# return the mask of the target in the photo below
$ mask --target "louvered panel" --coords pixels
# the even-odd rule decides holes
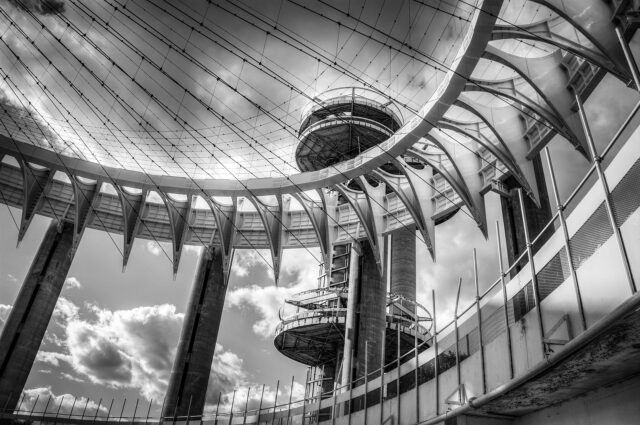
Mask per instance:
[[[613,230],[609,222],[606,210],[606,206],[603,202],[578,230],[574,236],[570,238],[570,243],[573,265],[576,270],[613,234]]]
[[[617,226],[620,227],[627,219],[640,205],[640,191],[638,187],[640,180],[640,161],[636,161],[629,171],[625,175],[615,188],[611,191],[611,198],[613,205],[614,214]]]

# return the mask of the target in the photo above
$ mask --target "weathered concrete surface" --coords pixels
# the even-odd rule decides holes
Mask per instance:
[[[42,241],[25,279],[0,337],[0,406],[9,409],[16,408],[23,389],[38,351],[64,283],[74,255],[73,245],[74,223],[65,222],[58,233],[57,221],[52,221]]]
[[[205,403],[205,399],[212,362],[226,294],[226,285],[223,273],[223,256],[221,248],[210,247],[204,250],[200,259],[182,329],[181,336],[173,366],[163,412],[163,416],[169,417],[190,415],[194,416],[202,415]]]
[[[588,392],[622,382],[640,373],[640,311],[636,311],[609,328],[607,332],[572,355],[562,363],[553,367],[530,381],[483,406],[477,411],[480,413],[494,413],[513,416],[523,416],[576,398]]]
[[[362,242],[362,247],[359,300],[358,307],[359,311],[358,320],[358,328],[356,356],[356,378],[365,376],[365,356],[367,360],[367,367],[369,371],[379,369],[381,361],[382,349],[385,340],[386,318],[386,282],[380,274],[371,246],[368,242]]]

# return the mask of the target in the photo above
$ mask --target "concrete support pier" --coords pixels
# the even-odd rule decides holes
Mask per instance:
[[[16,408],[22,392],[66,278],[74,255],[73,245],[74,223],[66,222],[59,227],[54,219],[49,227],[28,272],[0,337],[0,407],[10,410]]]
[[[380,273],[371,247],[368,242],[361,242],[362,250],[360,271],[359,312],[358,323],[356,378],[364,377],[365,373],[365,357],[368,370],[373,371],[380,367],[382,352],[385,341],[386,319],[386,302],[387,288],[386,281]]]
[[[186,312],[180,339],[174,362],[162,415],[167,418],[202,415],[204,407],[208,383],[227,287],[223,272],[223,254],[221,248],[208,247],[203,252],[199,261],[198,267],[191,293],[188,308]]]
[[[415,301],[416,297],[416,239],[415,230],[406,228],[402,228],[395,231],[391,234],[391,258],[390,281],[390,293],[400,295],[409,300]],[[414,306],[407,306],[410,310],[414,310]]]

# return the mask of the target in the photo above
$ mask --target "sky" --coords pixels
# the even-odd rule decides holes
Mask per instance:
[[[79,405],[88,401],[89,412],[114,400],[118,410],[126,397],[125,411],[130,412],[138,398],[144,408],[151,402],[153,413],[160,410],[200,249],[185,247],[176,279],[172,279],[171,264],[158,246],[147,240],[136,240],[126,272],[121,270],[121,258],[117,247],[122,245],[122,237],[88,229],[84,235],[25,389],[25,407],[39,399],[39,409],[44,407],[42,400],[52,396],[68,410],[77,396]],[[249,388],[250,405],[255,405],[264,383],[266,405],[275,398],[276,382],[280,381],[278,397],[287,397],[291,389],[295,399],[300,397],[306,369],[278,353],[273,346],[274,329],[279,319],[278,313],[285,297],[316,286],[318,252],[313,250],[285,250],[279,287],[275,287],[270,267],[261,260],[271,255],[248,250],[236,251],[210,379],[207,407],[211,412],[222,392],[222,405],[228,406],[234,390],[239,389],[235,404],[242,406]],[[451,318],[457,280],[462,277],[461,307],[469,304],[474,296],[472,250],[477,248],[480,287],[484,289],[496,280],[498,262],[494,223],[500,219],[498,196],[490,192],[486,197],[489,236],[486,240],[467,215],[461,212],[436,228],[437,262],[433,262],[422,243],[417,246],[417,294],[419,303],[431,308],[431,291],[435,288],[439,322],[443,323]],[[4,323],[48,223],[48,219],[36,216],[21,245],[16,247],[19,210],[0,205],[0,328]],[[611,78],[593,95],[603,102],[586,104],[595,138],[601,147],[612,136],[606,129],[621,121],[638,96]],[[402,77],[384,79],[386,60],[376,54],[373,46],[365,43],[362,55],[351,65],[353,69],[366,69],[366,79],[383,80],[380,84],[400,96],[410,96],[418,91],[423,96],[435,87],[422,68],[410,63]],[[283,50],[256,32],[246,31],[244,40],[263,47],[263,58],[282,65],[314,91],[336,85],[337,73],[304,60],[298,62],[282,57]],[[291,7],[279,12],[273,6],[280,2],[266,2],[265,15],[282,13],[283,21],[310,36],[315,34],[323,49],[332,50],[342,59],[356,56],[358,37],[348,42],[348,35],[338,32],[332,39],[322,34],[328,30],[315,20],[305,28],[304,11]],[[229,66],[246,79],[237,81],[246,93],[261,99],[273,96],[274,104],[283,103],[286,110],[272,105],[278,115],[293,125],[305,100],[268,84],[258,91],[249,86],[260,78],[249,70],[241,70],[242,63],[229,61]],[[557,137],[551,145],[552,153],[564,166],[557,170],[563,197],[583,175],[586,164],[575,156],[570,145]],[[255,111],[234,104],[224,89],[215,89],[208,94],[231,114],[243,112],[234,119],[248,131],[263,119],[248,120]],[[188,67],[182,77],[197,76],[190,86],[194,91],[211,88],[210,76]],[[95,119],[84,112],[76,98],[74,109],[85,126],[96,124]],[[195,124],[207,118],[202,110],[185,103],[184,110],[199,110],[189,118]],[[380,13],[380,27],[395,28],[390,13]],[[100,90],[85,81],[86,72],[75,69],[79,86]],[[49,69],[42,73],[44,81],[57,85],[55,73]],[[29,0],[28,4],[38,12],[48,12],[39,1]],[[149,102],[149,109],[160,123],[166,117]],[[79,13],[75,8],[61,1],[46,3],[65,5],[65,13]],[[98,65],[104,60],[86,52],[86,60]],[[42,101],[40,107],[48,114],[55,115],[51,104]],[[9,42],[19,46],[15,36],[7,35],[6,26],[1,28]],[[183,135],[177,127],[161,127],[162,131]],[[11,11],[18,21],[28,19],[16,11]],[[127,98],[131,103],[140,93],[134,90]],[[215,50],[200,53],[201,58],[210,58]],[[374,56],[378,63],[356,62]],[[114,104],[105,105],[114,115],[118,111]],[[61,89],[60,96],[71,99],[73,95]],[[405,20],[411,10],[399,8]],[[55,17],[40,13],[42,19],[54,21]],[[10,11],[9,1],[3,0],[0,5]],[[220,132],[220,125],[207,128],[212,132]],[[21,86],[36,90],[24,79]],[[175,93],[170,89],[165,95],[167,100]],[[34,58],[33,67],[43,66]],[[42,100],[36,92],[31,98]],[[173,34],[176,39],[189,36]]]

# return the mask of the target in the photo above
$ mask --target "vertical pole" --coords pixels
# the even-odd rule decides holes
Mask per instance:
[[[186,425],[189,425],[190,419],[191,408],[193,396],[194,395],[190,395],[189,402],[187,410],[187,414]],[[136,403],[136,409],[137,407],[137,401]]]
[[[229,420],[229,424],[231,424],[233,419],[233,411],[235,400],[236,389],[234,389],[232,397],[232,400],[230,408]]]
[[[416,303],[414,313],[414,345],[415,367],[414,371],[415,391],[416,413],[416,423],[418,423],[420,418],[419,399],[419,373],[418,340],[418,331],[419,327],[418,312],[418,308]]]
[[[505,279],[505,275],[502,256],[502,250],[500,238],[500,231],[499,222],[496,220],[496,236],[498,252],[499,268],[503,299],[503,305],[504,317],[507,341],[509,362],[510,379],[513,379],[514,375],[513,356],[511,339],[508,316],[507,297],[507,291]]]
[[[621,253],[624,267],[632,294],[635,294],[637,290],[631,270],[628,257],[622,236],[616,222],[612,204],[611,203],[609,187],[607,183],[606,177],[602,169],[601,162],[602,158],[598,155],[588,123],[584,107],[579,96],[576,91],[575,95],[577,106],[578,104],[580,118],[597,174],[602,186],[605,196],[605,203],[611,226],[617,241],[618,247]]]
[[[381,350],[380,371],[380,378],[381,382],[380,387],[380,424],[384,423],[384,401],[385,381],[384,377],[385,369],[385,345],[384,342],[381,346]],[[384,337],[385,329],[382,330],[383,336],[382,341],[385,341]]]
[[[100,398],[99,401],[94,417],[92,423],[92,425],[96,422],[99,411],[100,411],[102,398]]]
[[[482,322],[482,313],[480,303],[481,298],[480,297],[479,281],[476,249],[474,247],[473,252],[474,276],[475,291],[476,297],[476,310],[478,322],[479,348],[481,365],[482,379],[482,390],[483,394],[486,393],[486,370],[483,335]]]
[[[136,401],[132,418],[132,425],[135,421],[137,410],[137,408],[139,403],[139,399],[137,397]]]
[[[364,425],[367,425],[367,420],[368,414],[367,416],[368,393],[369,367],[368,362],[369,348],[368,341],[365,341],[365,353],[364,360],[365,364],[364,367],[365,371],[364,376],[365,381],[364,386],[365,386],[364,401]]]
[[[112,409],[114,401],[114,398],[111,399],[113,400],[111,400],[107,414],[106,422],[108,422],[110,417],[110,413]]]
[[[528,224],[525,209],[524,200],[521,188],[516,188],[517,191],[521,213],[521,217],[523,225],[528,260],[530,268],[532,286],[534,299],[536,307],[536,314],[541,341],[541,346],[543,358],[547,357],[544,340],[545,339],[544,328],[542,318],[542,311],[535,267],[532,246],[528,228]]]
[[[438,353],[437,330],[436,313],[436,309],[435,290],[432,290],[432,313],[433,335],[434,355],[435,353],[434,359],[435,395],[435,408],[436,416],[440,415],[439,414],[439,368]]]
[[[396,395],[397,399],[396,410],[396,414],[397,422],[400,423],[401,408],[400,393],[400,368],[401,340],[401,322],[398,318],[397,327],[396,356],[396,367],[397,371],[396,388]]]
[[[337,393],[334,393],[333,396],[332,416],[332,425],[335,425],[336,417],[337,416],[336,411],[337,397]]]
[[[265,389],[265,384],[263,384],[262,387],[261,394],[258,411],[256,422],[258,424],[260,423],[260,419],[263,402],[264,391]]]
[[[277,380],[277,383],[275,393],[274,403],[272,420],[271,421],[271,425],[275,424],[274,423],[276,410],[279,387],[279,380]]]
[[[304,425],[305,419],[306,409],[307,393],[309,378],[310,369],[308,367],[307,369],[305,379],[304,391],[303,395],[302,414],[302,419],[301,424]]]
[[[164,418],[164,409],[166,402],[166,394],[164,398],[163,397],[163,402],[160,411],[160,421],[162,424],[162,422]]]
[[[74,396],[74,400],[71,407],[68,418],[69,421],[72,417],[74,408],[77,401],[77,397]]]
[[[45,416],[48,409],[48,407],[50,403],[52,396],[50,395],[45,406],[44,410],[43,410],[42,414],[43,418]]]
[[[616,23],[615,27],[615,31],[622,49],[634,82],[636,90],[640,91],[640,74],[639,70],[632,53],[626,40],[623,33],[620,23]]]
[[[348,425],[351,425],[351,417],[353,409],[353,382],[349,382],[349,404]],[[352,360],[352,364],[353,364],[353,360],[354,354],[352,350],[351,356]]]
[[[39,399],[39,393],[36,398],[35,402],[30,411],[29,416],[30,417],[31,417],[34,411],[36,406]]]
[[[65,396],[64,394],[61,398],[61,400],[55,415],[54,418],[54,424],[58,422],[57,421],[62,405],[64,401]]]
[[[456,362],[457,389],[459,395],[461,386],[461,369],[460,365],[459,344],[458,312],[459,302],[462,280],[460,276],[458,284],[454,312],[454,328],[455,344],[456,354],[455,356]],[[460,394],[460,403],[462,403],[462,398]]]
[[[544,151],[548,167],[553,193],[558,210],[558,214],[564,239],[565,251],[567,258],[568,265],[572,278],[577,305],[583,331],[587,329],[586,318],[584,311],[580,288],[576,272],[573,265],[572,256],[568,231],[564,214],[564,206],[561,201],[551,157],[549,151],[548,147],[544,147]]]
[[[247,394],[245,404],[243,421],[243,425],[247,424],[246,423],[246,419],[247,415],[249,398],[250,392],[250,386],[248,386]]]
[[[22,403],[23,403],[26,396],[26,393],[23,393],[20,399],[19,403],[17,407],[16,412],[16,413],[20,414],[19,413],[21,409]],[[6,405],[5,408],[4,407],[3,412],[6,412]]]
[[[290,421],[291,413],[291,409],[292,397],[294,382],[295,377],[293,375],[292,378],[290,388],[290,393],[288,406],[287,417],[287,425],[289,425]]]
[[[89,400],[89,398],[87,398],[81,416],[81,422],[85,421],[84,420],[84,417],[88,406]]]
[[[222,394],[221,390],[219,393],[219,397],[216,405],[215,418],[214,425],[216,425],[218,424],[219,410],[220,403],[222,395]]]
[[[150,412],[152,405],[153,400],[152,398],[149,402],[149,404],[147,412],[145,419],[145,424],[147,424],[149,419],[150,413]]]
[[[122,420],[124,412],[124,411],[126,404],[126,398],[124,398],[123,401],[123,403],[120,416],[119,417],[119,421]]]

